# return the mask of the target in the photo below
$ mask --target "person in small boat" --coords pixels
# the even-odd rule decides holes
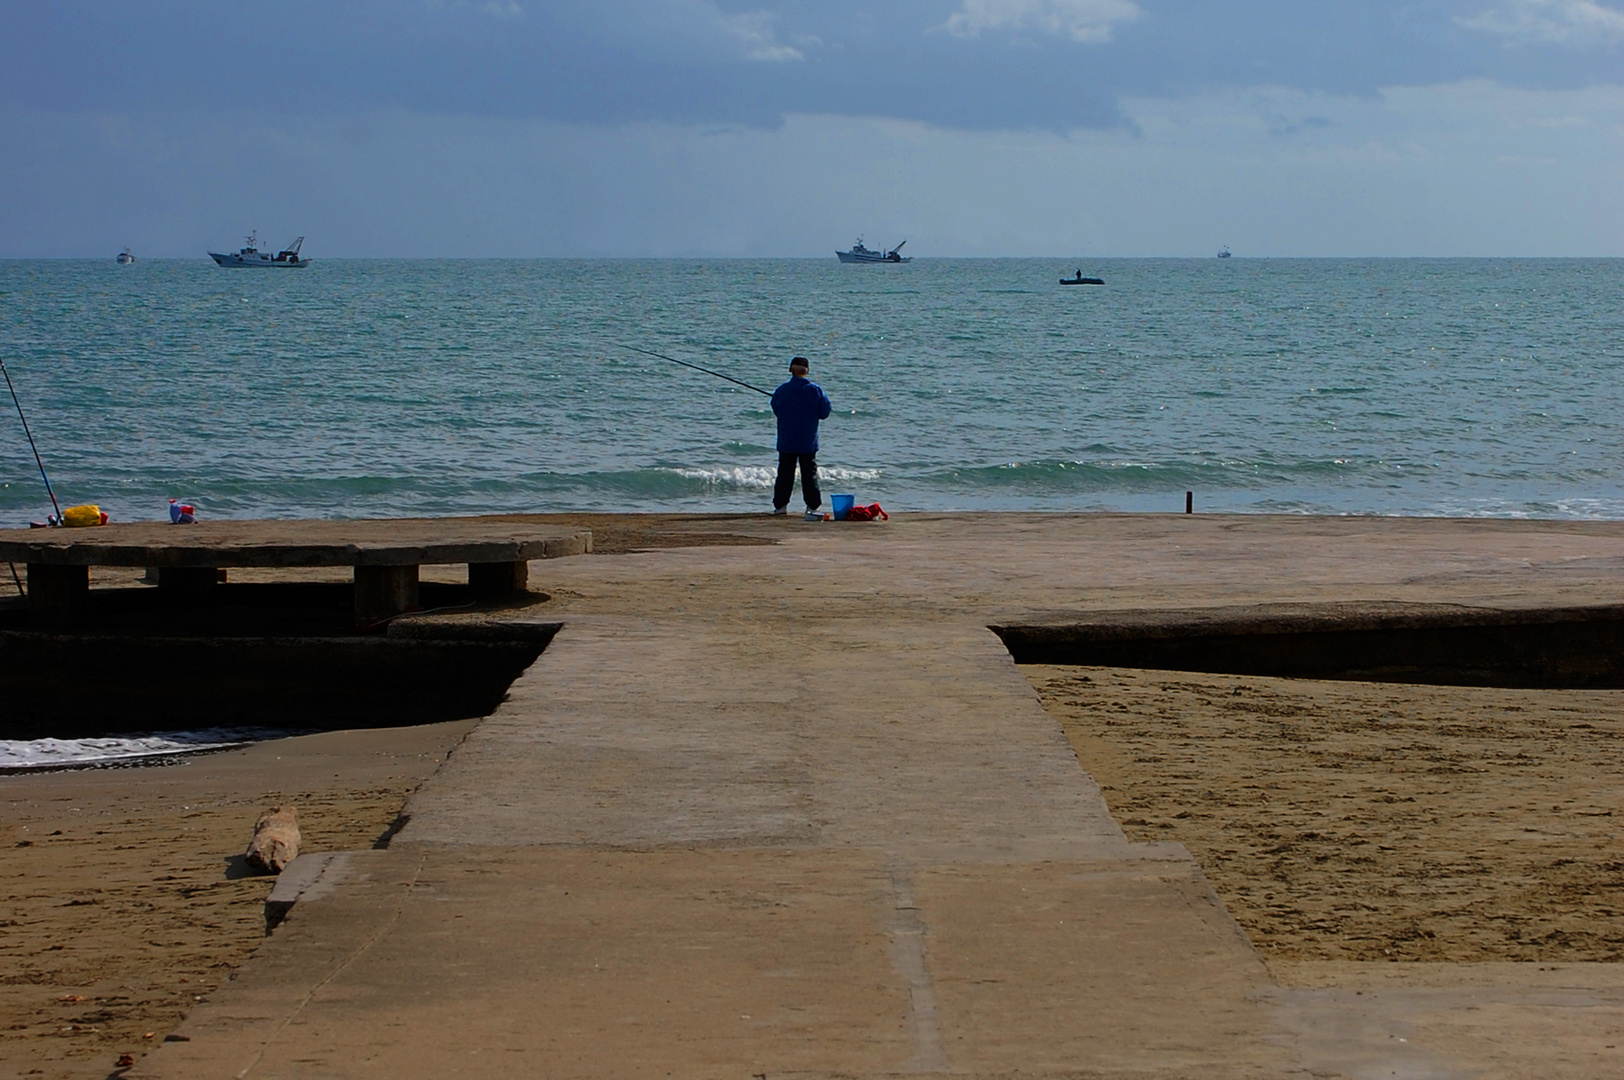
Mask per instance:
[[[779,453],[779,463],[773,498],[774,515],[785,515],[793,489],[796,469],[800,468],[803,498],[809,515],[817,511],[821,504],[815,456],[819,448],[818,423],[831,415],[831,403],[819,385],[808,380],[809,362],[806,357],[796,356],[791,360],[789,371],[791,377],[777,388],[771,396],[771,405],[777,420],[777,449]]]

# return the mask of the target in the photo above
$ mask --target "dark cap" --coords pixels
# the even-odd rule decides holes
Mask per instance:
[[[792,367],[799,366],[809,368],[809,363],[806,357],[800,356],[796,356],[791,359],[790,366]]]

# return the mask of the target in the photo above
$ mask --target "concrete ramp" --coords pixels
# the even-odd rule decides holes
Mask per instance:
[[[772,546],[707,547],[545,563],[548,617],[567,624],[548,650],[408,807],[411,818],[387,850],[330,854],[279,884],[288,919],[232,980],[196,1008],[168,1043],[123,1075],[133,1078],[866,1077],[909,1075],[1105,1078],[1380,1077],[1562,1080],[1619,1075],[1624,986],[1612,965],[1334,965],[1276,987],[1181,847],[1127,844],[1062,737],[986,626],[1108,610],[1232,609],[1236,604],[1462,604],[1505,609],[1586,605],[1617,594],[1618,524],[1345,518],[969,514],[901,516],[883,527],[827,528],[765,517],[718,520],[713,528],[772,540]]]
[[[503,846],[586,844],[648,847],[681,844],[865,847],[908,858],[1074,857],[1127,843],[1096,788],[998,639],[984,627],[966,622],[902,627],[853,619],[798,622],[788,634],[760,624],[666,623],[619,617],[586,617],[566,625],[540,660],[511,688],[508,702],[475,732],[407,806],[410,822],[395,842]]]
[[[409,820],[389,849],[333,858],[254,961],[186,1021],[178,1041],[143,1061],[131,1077],[859,1077],[938,1073],[974,1076],[1237,1077],[1292,1075],[1292,1055],[1272,1043],[1263,967],[1180,846],[1127,844],[1095,787],[995,636],[974,621],[837,618],[725,622],[589,616],[571,620],[497,713],[479,727],[408,805]]]

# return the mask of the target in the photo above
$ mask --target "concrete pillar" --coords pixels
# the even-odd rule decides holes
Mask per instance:
[[[354,571],[354,593],[355,625],[359,628],[371,626],[419,606],[419,567],[415,565],[401,566],[355,566]]]
[[[468,583],[475,598],[498,597],[524,592],[528,585],[528,562],[468,563]]]
[[[89,567],[85,565],[68,565],[29,563],[27,567],[27,590],[31,622],[36,628],[52,630],[68,629],[84,622],[88,613]]]

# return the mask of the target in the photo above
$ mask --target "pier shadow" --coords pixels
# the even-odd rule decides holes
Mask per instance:
[[[502,603],[475,620],[409,614],[363,634],[353,630],[352,590],[345,583],[220,584],[209,603],[175,609],[149,588],[93,590],[91,619],[70,633],[27,629],[26,611],[16,603],[0,608],[0,684],[7,688],[7,707],[0,719],[0,739],[72,738],[201,727],[266,727],[311,731],[432,723],[488,715],[502,702],[511,683],[540,655],[562,624],[524,619]],[[424,584],[423,608],[467,615],[476,607],[465,586]]]
[[[1451,605],[1334,603],[1265,605],[1205,609],[1048,613],[1023,623],[991,626],[1017,663],[1116,667],[1297,678],[1513,688],[1564,689],[1624,689],[1624,605],[1528,609],[1496,609]]]

